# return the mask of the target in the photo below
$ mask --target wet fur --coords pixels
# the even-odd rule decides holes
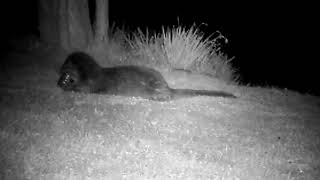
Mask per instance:
[[[138,66],[118,66],[107,68],[103,68],[95,62],[93,58],[87,54],[82,52],[75,52],[68,56],[60,70],[60,76],[57,85],[66,91],[72,91],[90,93],[95,93],[130,96],[135,96],[158,101],[168,101],[173,99],[196,96],[217,96],[222,97],[235,98],[235,96],[229,93],[221,91],[194,90],[188,89],[174,89],[170,88],[160,72],[150,68]]]

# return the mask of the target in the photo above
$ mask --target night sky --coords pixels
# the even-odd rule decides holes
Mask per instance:
[[[274,86],[298,90],[301,92],[307,92],[315,94],[320,94],[316,84],[318,84],[318,69],[315,61],[319,61],[319,57],[314,56],[316,49],[319,29],[316,27],[319,21],[316,17],[316,5],[304,3],[282,3],[269,1],[264,3],[258,2],[254,3],[209,1],[170,1],[166,0],[158,1],[138,1],[110,0],[110,21],[115,23],[120,26],[125,25],[127,28],[135,30],[138,26],[143,29],[147,26],[150,31],[154,29],[160,31],[162,26],[173,26],[178,24],[178,17],[180,24],[188,27],[194,23],[198,25],[203,23],[208,25],[199,27],[207,36],[218,30],[229,39],[229,43],[225,49],[229,56],[235,56],[233,63],[235,67],[239,69],[243,82],[247,83]],[[11,3],[1,6],[2,37],[9,37],[8,34],[31,32],[35,32],[37,28],[37,4],[35,0],[30,1],[19,1],[20,5],[16,6],[17,2],[7,1]],[[214,2],[210,4],[207,2]]]

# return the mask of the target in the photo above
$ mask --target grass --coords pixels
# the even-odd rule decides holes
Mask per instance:
[[[244,179],[279,180],[318,179],[320,163],[319,158],[320,154],[319,121],[320,115],[319,108],[320,102],[319,98],[278,89],[228,85],[211,81],[201,76],[188,75],[181,83],[188,87],[195,82],[201,83],[212,89],[225,89],[238,95],[237,99],[197,97],[167,102],[157,102],[131,97],[127,97],[63,92],[54,85],[58,77],[54,68],[54,60],[64,57],[64,53],[54,53],[46,54],[14,54],[9,56],[7,61],[3,62],[7,70],[2,72],[0,77],[10,77],[10,81],[1,80],[0,93],[0,179],[124,179],[215,179],[219,180]],[[149,44],[146,48],[153,47]]]

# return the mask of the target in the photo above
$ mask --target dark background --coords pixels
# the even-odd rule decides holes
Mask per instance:
[[[115,23],[119,26],[123,25],[129,29],[134,30],[138,27],[145,29],[160,31],[162,26],[167,26],[171,27],[179,24],[189,27],[193,24],[200,25],[200,28],[207,36],[218,30],[229,39],[229,43],[224,50],[230,57],[235,56],[233,62],[234,66],[238,69],[242,77],[242,82],[257,85],[266,85],[297,90],[304,93],[320,94],[318,86],[318,71],[317,62],[319,58],[315,56],[318,45],[318,30],[319,19],[316,15],[316,4],[285,2],[280,3],[270,1],[262,3],[242,2],[198,1],[175,1],[171,0],[151,1],[138,1],[110,0],[110,21]],[[1,41],[3,42],[9,38],[15,36],[30,33],[37,33],[37,4],[36,0],[28,1],[9,1],[1,5]]]

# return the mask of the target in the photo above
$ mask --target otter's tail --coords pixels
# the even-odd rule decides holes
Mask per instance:
[[[230,93],[221,91],[205,90],[201,90],[183,89],[171,89],[172,94],[173,98],[173,99],[177,99],[186,97],[201,96],[212,96],[216,97],[233,98],[237,98],[236,96]]]

